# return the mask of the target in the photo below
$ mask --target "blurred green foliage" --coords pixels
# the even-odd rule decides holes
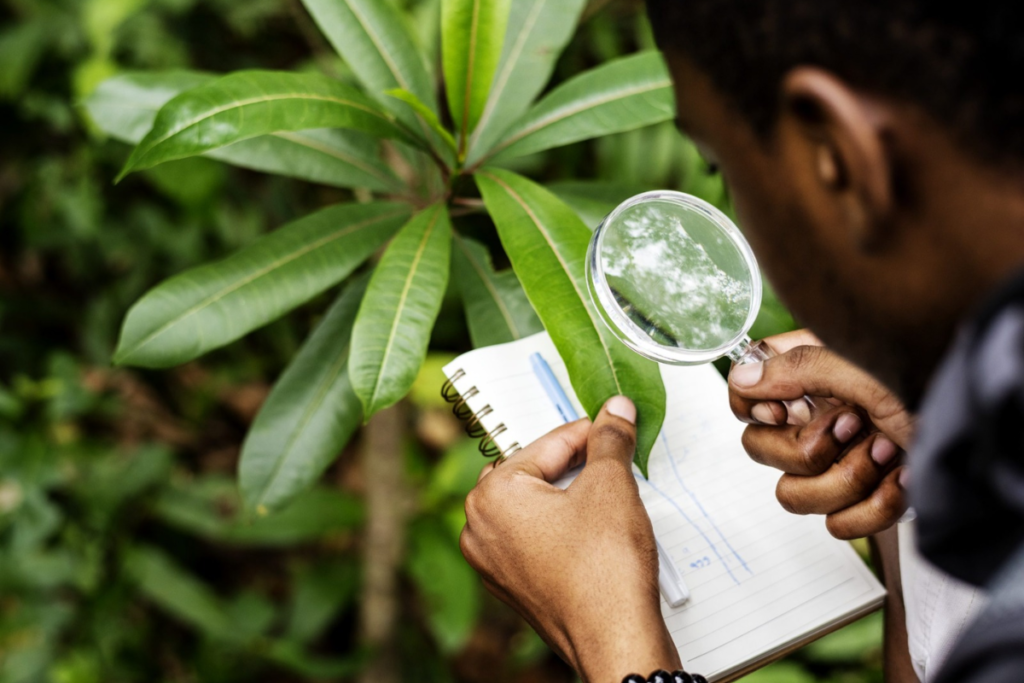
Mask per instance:
[[[108,362],[124,310],[153,284],[179,271],[244,247],[269,229],[330,203],[351,199],[352,192],[229,168],[204,158],[172,162],[114,188],[111,184],[129,149],[100,135],[76,106],[101,80],[124,69],[185,68],[223,72],[241,68],[299,68],[350,77],[299,7],[287,0],[0,0],[0,372],[0,681],[72,683],[152,681],[343,681],[359,670],[367,656],[359,645],[357,621],[364,511],[354,454],[344,453],[316,488],[278,515],[255,521],[245,517],[233,477],[240,443],[262,397],[314,324],[325,301],[314,301],[241,341],[172,372],[110,370]],[[457,550],[463,500],[481,464],[473,442],[458,437],[435,395],[439,366],[469,345],[466,323],[453,293],[445,300],[426,366],[414,388],[405,460],[411,511],[402,576],[402,655],[410,681],[572,680],[532,631],[485,593]],[[707,175],[694,149],[667,124],[516,160],[517,167],[543,176],[590,225],[635,188],[676,187],[728,204],[719,179]],[[880,682],[880,618],[859,622],[746,679],[757,683]],[[650,45],[650,33],[636,3],[596,3],[556,68],[556,83],[600,62]],[[425,53],[436,54],[436,1],[396,0]],[[756,332],[761,336],[793,326],[784,308],[770,302]]]

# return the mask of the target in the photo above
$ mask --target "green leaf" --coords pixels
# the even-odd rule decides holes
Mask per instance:
[[[337,456],[361,423],[362,407],[349,382],[347,367],[352,326],[366,287],[367,277],[361,277],[345,289],[278,381],[261,408],[244,442],[239,467],[239,485],[248,509],[262,515],[275,511],[291,502],[296,495],[313,485],[333,459]]]
[[[320,636],[337,614],[357,595],[359,584],[359,569],[353,558],[325,559],[318,558],[316,562],[299,570],[294,579],[286,635],[287,639],[300,643],[307,643]]]
[[[442,56],[449,107],[463,150],[485,107],[494,75],[500,59],[512,0],[442,0]]]
[[[859,620],[812,643],[802,651],[807,661],[834,663],[863,661],[871,655],[877,655],[883,646],[884,617],[882,612],[875,612]]]
[[[743,677],[743,683],[818,683],[819,679],[810,672],[801,667],[797,661],[783,660],[769,665]]]
[[[340,491],[323,488],[315,488],[294,499],[292,503],[275,514],[257,518],[249,523],[237,522],[225,537],[226,542],[235,544],[269,546],[288,546],[321,538],[328,534],[352,530],[364,522],[363,505],[355,497]]]
[[[383,192],[396,191],[403,185],[381,158],[378,140],[357,131],[335,129],[315,129],[303,131],[280,132],[245,140],[207,152],[204,156],[245,168],[340,187],[360,187]],[[179,93],[216,80],[215,75],[186,71],[125,73],[105,80],[83,103],[91,118],[102,131],[117,139],[134,144],[142,140],[151,127],[160,108]]]
[[[387,249],[374,273],[359,311],[353,332],[349,371],[353,388],[363,404],[365,419],[401,399],[410,389],[425,358],[431,330],[438,314],[448,279],[451,243],[451,225],[444,205],[439,203],[419,213],[405,225]]]
[[[240,513],[241,506],[235,481],[222,477],[207,476],[167,487],[153,500],[153,514],[162,522],[195,536],[222,544],[249,546],[283,546],[319,540],[329,535],[351,531],[364,522],[362,503],[354,497],[336,490],[319,487],[311,489],[275,514],[248,520]]]
[[[622,202],[651,188],[640,185],[626,185],[618,183],[598,181],[561,181],[548,184],[546,187],[574,210],[589,228],[593,229]]]
[[[480,456],[477,440],[462,438],[449,447],[432,470],[431,475],[422,496],[422,509],[434,511],[444,502],[464,502],[465,497],[476,484],[480,469]]]
[[[618,341],[601,321],[587,293],[584,264],[591,233],[573,210],[544,188],[512,172],[487,168],[476,175],[478,185],[514,268],[530,300],[552,338],[568,370],[575,393],[590,416],[594,418],[606,399],[618,394],[629,396],[638,408],[638,438],[636,463],[645,475],[648,456],[662,425],[665,411],[665,391],[657,364],[643,359]]]
[[[50,23],[46,17],[40,16],[16,22],[10,22],[5,30],[0,33],[0,64],[5,65],[0,71],[0,99],[6,100],[16,98],[22,94],[46,49],[51,38]]]
[[[217,75],[202,72],[181,70],[170,70],[161,72],[130,72],[117,75],[103,81],[82,103],[95,124],[105,133],[117,139],[135,144],[142,140],[151,127],[158,111],[170,100],[184,92],[217,80]]]
[[[467,166],[475,165],[494,145],[508,129],[529,107],[548,81],[554,68],[556,60],[572,36],[585,0],[516,0],[512,6],[500,62],[484,109],[470,139],[466,162]]]
[[[355,677],[366,668],[367,657],[361,652],[344,657],[323,657],[310,652],[297,643],[287,640],[273,640],[266,644],[266,649],[259,652],[260,656],[299,675],[302,680],[347,680]]]
[[[330,127],[355,129],[375,136],[413,142],[408,134],[391,120],[390,115],[356,89],[321,75],[265,71],[243,71],[228,75],[175,96],[157,114],[153,127],[134,151],[119,176],[118,181],[129,173],[154,166],[165,161],[197,155],[240,141],[267,134]]]
[[[467,238],[455,236],[453,250],[453,273],[457,280],[463,298],[470,335],[475,348],[513,341],[543,330],[542,326],[514,272],[510,270],[499,272],[494,269],[489,252],[485,246]]]
[[[125,568],[144,594],[168,612],[205,633],[216,637],[230,634],[229,621],[223,604],[208,586],[190,574],[162,551],[148,546],[136,545],[125,556]]]
[[[234,599],[227,603],[225,607],[232,631],[232,636],[245,642],[250,642],[259,638],[264,638],[275,620],[277,611],[273,603],[264,596],[250,589],[244,589]]]
[[[379,0],[302,0],[305,6],[328,39],[351,69],[369,94],[388,106],[409,126],[415,126],[417,117],[413,113],[388,103],[384,93],[394,89],[406,90],[414,95],[436,114],[437,108],[433,85],[421,55],[392,3]]]
[[[799,327],[789,312],[779,300],[770,285],[764,279],[764,285],[761,306],[757,318],[749,332],[752,338],[759,339],[795,330]]]
[[[402,182],[381,158],[378,140],[356,131],[337,129],[313,129],[301,131],[281,132],[242,141],[210,152],[205,156],[245,168],[295,178],[337,187],[364,188],[380,192],[396,192],[403,188]]]
[[[675,108],[671,79],[660,53],[646,52],[607,63],[566,81],[536,104],[489,154],[496,159],[507,159],[591,138],[627,131],[674,118]]]
[[[480,610],[480,597],[477,577],[460,552],[457,539],[448,535],[436,521],[417,524],[410,536],[411,544],[408,562],[408,570],[425,603],[428,623],[443,652],[453,653],[462,647],[471,633]]]
[[[353,270],[386,241],[410,214],[408,205],[382,202],[369,204],[333,206],[282,227],[223,260],[194,268],[171,278],[149,291],[128,311],[113,362],[146,367],[167,367],[190,360],[212,349],[224,345],[273,320],[347,277]]]
[[[409,91],[398,89],[394,89],[386,92],[388,96],[399,100],[409,105],[416,113],[420,115],[430,128],[442,138],[450,150],[454,153],[456,150],[456,144],[452,136],[441,124],[435,113],[428,108],[425,104]]]

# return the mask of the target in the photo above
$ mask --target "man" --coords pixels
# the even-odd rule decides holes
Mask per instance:
[[[794,314],[834,351],[824,350],[811,336],[775,340],[781,355],[762,364],[735,367],[729,379],[733,410],[750,424],[743,441],[754,459],[784,470],[777,494],[796,513],[824,513],[831,533],[845,539],[890,529],[905,510],[904,488],[917,511],[921,550],[941,571],[987,590],[991,601],[963,631],[940,670],[922,672],[940,683],[1024,682],[1024,345],[1024,129],[1024,92],[1019,83],[1024,47],[1020,3],[979,0],[966,7],[927,0],[648,0],[652,23],[675,80],[680,126],[725,177],[747,237],[773,285]],[[463,551],[493,592],[518,610],[587,681],[617,683],[628,673],[677,668],[678,658],[660,616],[653,534],[629,470],[636,414],[630,400],[616,396],[594,420],[569,424],[532,445],[495,471],[488,467],[468,499]],[[902,632],[899,575],[884,563],[891,592],[886,670],[889,681],[916,680]],[[806,394],[838,398],[836,407],[806,425],[794,424],[781,402]],[[547,483],[584,458],[588,467],[565,493]],[[880,434],[855,436],[866,419]],[[906,468],[898,449],[910,449]]]

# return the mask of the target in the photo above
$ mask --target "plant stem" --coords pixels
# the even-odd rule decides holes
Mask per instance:
[[[400,614],[398,575],[403,549],[407,509],[403,480],[402,441],[405,430],[404,406],[401,402],[374,415],[365,427],[362,454],[363,473],[366,481],[366,500],[368,519],[365,536],[363,592],[361,598],[360,629],[361,641],[372,651],[371,660],[359,677],[361,683],[401,683],[397,638],[397,627]]]

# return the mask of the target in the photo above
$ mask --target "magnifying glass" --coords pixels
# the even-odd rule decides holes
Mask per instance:
[[[748,333],[758,314],[762,296],[762,281],[753,251],[735,224],[716,207],[694,196],[674,191],[656,191],[637,195],[618,206],[595,230],[589,247],[586,265],[589,292],[604,322],[623,343],[641,355],[663,364],[696,365],[727,357],[739,364],[765,360],[776,354],[765,344],[751,341]],[[818,409],[815,399],[804,397],[803,401],[786,402],[792,416],[808,417]]]

